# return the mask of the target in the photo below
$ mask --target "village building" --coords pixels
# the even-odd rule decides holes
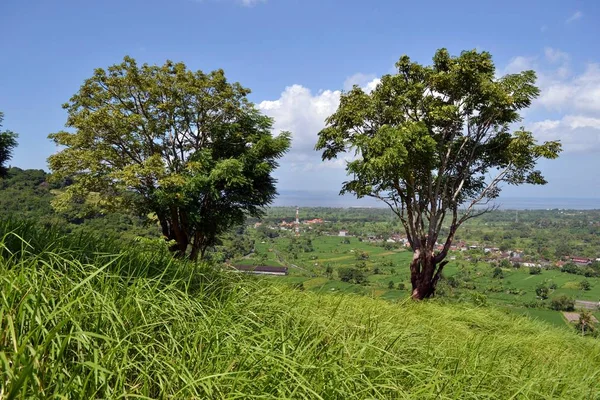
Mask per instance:
[[[261,275],[279,275],[277,276],[287,275],[288,271],[288,267],[272,266],[264,266],[242,265],[235,265],[231,268],[239,272],[247,273]]]

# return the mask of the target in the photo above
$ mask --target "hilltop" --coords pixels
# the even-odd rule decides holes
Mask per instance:
[[[86,235],[66,236],[28,224],[5,222],[0,228],[2,233],[0,268],[2,300],[0,322],[2,396],[25,398],[33,396],[54,397],[68,394],[80,398],[136,397],[141,398],[420,398],[552,398],[585,399],[598,398],[597,373],[600,367],[600,344],[597,340],[579,337],[572,332],[490,308],[451,304],[405,301],[394,303],[352,295],[333,295],[298,291],[269,282],[175,261],[153,241],[121,249],[118,242],[100,241]]]

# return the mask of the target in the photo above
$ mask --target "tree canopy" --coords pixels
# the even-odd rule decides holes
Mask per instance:
[[[327,119],[327,126],[320,132],[316,150],[322,150],[322,159],[332,159],[345,152],[354,152],[354,159],[345,167],[350,179],[343,184],[342,193],[350,192],[359,197],[370,196],[385,202],[399,218],[405,228],[414,256],[411,266],[412,296],[417,299],[432,296],[446,261],[444,261],[458,227],[467,220],[488,210],[475,207],[498,197],[502,184],[546,184],[545,179],[535,165],[540,158],[555,159],[561,150],[559,142],[551,141],[538,144],[532,133],[523,128],[513,129],[521,120],[520,111],[528,107],[539,94],[534,70],[497,77],[491,55],[487,52],[467,51],[452,57],[445,48],[436,52],[431,66],[424,66],[403,55],[396,64],[397,73],[383,76],[376,88],[369,93],[356,86],[342,96],[337,111]],[[438,249],[436,245],[447,214],[450,218],[448,233]]]
[[[12,158],[12,153],[14,149],[17,145],[17,141],[18,135],[10,130],[1,131],[2,123],[4,119],[4,114],[0,111],[0,177],[6,177],[7,171],[6,162]]]
[[[48,158],[55,179],[73,178],[73,183],[55,201],[55,207],[65,207],[71,202],[97,194],[97,206],[126,208],[158,220],[165,238],[176,243],[171,249],[182,257],[189,250],[189,257],[195,259],[217,242],[218,235],[236,224],[243,222],[246,216],[259,216],[276,195],[275,180],[271,174],[278,166],[277,161],[290,147],[290,133],[284,132],[276,136],[271,136],[272,120],[261,114],[247,98],[250,90],[237,83],[228,83],[222,70],[206,73],[188,70],[184,64],[167,61],[163,66],[147,65],[138,66],[134,59],[126,57],[123,62],[105,69],[97,69],[64,107],[68,113],[66,126],[72,130],[50,134],[49,138],[64,149]]]

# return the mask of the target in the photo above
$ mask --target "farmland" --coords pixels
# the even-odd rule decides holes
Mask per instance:
[[[288,276],[271,278],[305,290],[333,293],[354,293],[395,302],[407,299],[410,295],[410,272],[408,266],[413,254],[406,246],[387,243],[384,239],[368,240],[367,235],[337,236],[332,227],[327,234],[327,224],[316,229],[306,229],[296,238],[291,231],[269,236],[260,233],[260,229],[248,228],[248,235],[255,237],[254,252],[233,262],[238,264],[253,265],[287,266]],[[511,265],[497,272],[497,261],[491,262],[485,258],[481,251],[456,251],[451,253],[436,297],[442,301],[471,301],[479,294],[483,295],[486,303],[559,326],[568,326],[560,311],[548,309],[551,299],[563,295],[573,299],[596,302],[600,301],[600,278],[566,273],[550,264],[540,270],[541,274],[532,274],[529,267],[515,268]],[[340,278],[340,270],[357,269],[363,272],[365,280],[359,284]],[[371,221],[360,223],[363,232],[375,231],[386,224],[386,216],[382,213],[384,221]],[[470,236],[475,231],[492,232],[486,223],[477,222],[465,229]],[[538,221],[535,217],[539,212],[521,212],[522,220]],[[540,286],[548,287],[547,299],[541,299],[535,291]],[[345,221],[330,226],[347,226],[351,228],[359,223]],[[582,289],[582,280],[590,284],[587,290]],[[282,213],[280,209],[273,209],[272,214]],[[353,214],[360,215],[362,210],[353,210]]]

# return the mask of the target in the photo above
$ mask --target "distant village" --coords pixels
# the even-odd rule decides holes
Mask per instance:
[[[458,241],[450,247],[450,252],[482,251],[482,256],[479,261],[484,261],[492,263],[507,260],[513,265],[518,264],[525,267],[536,267],[547,268],[553,266],[561,268],[568,263],[572,263],[579,266],[586,266],[590,265],[594,262],[600,262],[600,258],[592,258],[576,256],[568,256],[554,262],[544,259],[535,259],[530,256],[525,256],[523,250],[518,249],[502,251],[497,247],[482,246],[476,243],[467,243],[463,241]],[[275,226],[269,226],[270,229],[278,229],[282,231],[294,231],[299,234],[301,225],[306,226],[309,230],[314,225],[330,222],[319,218],[300,221],[297,217],[295,221],[289,221],[283,220]],[[394,233],[387,237],[374,235],[368,235],[361,240],[372,243],[389,243],[400,244],[406,247],[411,247],[406,234]],[[338,231],[324,233],[331,236],[348,237],[354,236],[347,230],[342,229]],[[443,244],[436,243],[437,250],[443,250]],[[450,260],[455,260],[457,255],[450,255]],[[470,260],[472,256],[466,255],[464,259]],[[256,222],[255,229],[263,223]]]

